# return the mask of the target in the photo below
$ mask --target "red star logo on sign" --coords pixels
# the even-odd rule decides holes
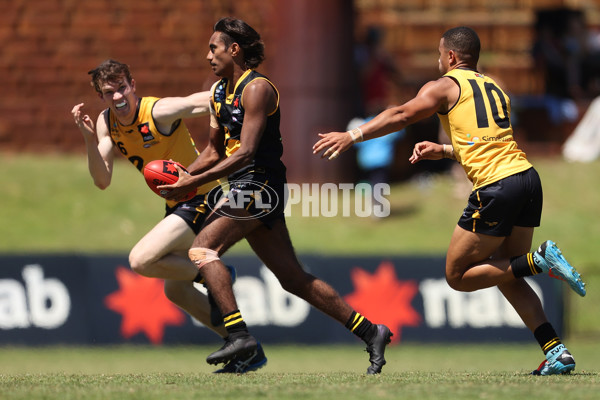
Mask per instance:
[[[403,326],[418,326],[421,321],[421,315],[412,307],[411,302],[418,292],[418,287],[416,281],[399,281],[396,276],[394,266],[389,262],[382,262],[373,275],[360,268],[354,268],[351,272],[351,278],[355,288],[355,292],[344,297],[345,301],[357,311],[366,316],[374,323],[382,323],[389,327],[394,334],[391,342],[399,342],[401,338],[401,331]]]
[[[181,326],[185,321],[185,314],[166,298],[163,292],[162,280],[143,277],[121,266],[116,269],[116,276],[119,286],[119,290],[108,295],[105,299],[105,304],[109,309],[122,315],[121,333],[124,338],[128,339],[139,333],[144,333],[153,344],[158,344],[162,343],[165,325]]]

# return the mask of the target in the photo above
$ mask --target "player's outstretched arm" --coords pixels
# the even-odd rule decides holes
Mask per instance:
[[[114,156],[113,153],[113,144],[110,138],[107,126],[105,120],[105,111],[100,114],[95,127],[93,121],[87,114],[82,114],[83,102],[73,107],[72,112],[75,122],[83,136],[85,140],[88,160],[88,168],[96,186],[103,190],[109,186],[111,181]]]
[[[403,129],[407,126],[430,116],[441,110],[447,104],[448,90],[452,84],[450,79],[441,79],[429,82],[422,87],[416,97],[402,105],[390,108],[380,113],[376,117],[359,127],[347,132],[332,132],[324,134],[319,133],[320,138],[313,147],[313,154],[318,154],[322,152],[321,158],[335,159],[338,155],[347,150],[355,142],[377,138]]]
[[[179,119],[206,116],[209,114],[209,103],[211,91],[198,92],[184,97],[165,97],[157,101],[153,108],[152,113],[156,123],[160,126],[165,125],[169,126],[175,121]]]

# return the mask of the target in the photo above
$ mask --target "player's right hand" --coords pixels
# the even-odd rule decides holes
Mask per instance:
[[[86,114],[82,114],[81,110],[85,103],[81,103],[74,106],[72,110],[72,114],[74,118],[74,120],[84,137],[88,138],[96,135],[94,123],[92,119]]]
[[[353,143],[352,139],[348,132],[331,132],[327,133],[318,133],[319,139],[313,146],[313,154],[318,154],[322,152],[321,158],[328,158],[328,160],[334,160],[343,152],[349,149]]]
[[[189,197],[190,192],[196,188],[199,184],[194,184],[192,176],[187,171],[182,168],[177,164],[174,165],[178,172],[179,179],[174,184],[159,185],[155,188],[160,191],[162,190],[169,191],[162,196],[167,200],[180,201],[184,200]]]

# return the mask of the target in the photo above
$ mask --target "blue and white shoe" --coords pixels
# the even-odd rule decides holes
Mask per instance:
[[[251,355],[247,357],[243,358],[236,357],[227,363],[223,368],[216,371],[213,373],[234,373],[241,374],[257,370],[265,366],[267,362],[267,359],[265,355],[262,347],[260,343],[258,343],[255,352]]]
[[[574,370],[576,364],[573,357],[563,344],[560,344],[546,354],[546,360],[542,362],[538,368],[532,372],[532,375],[547,375],[568,374]]]
[[[547,273],[554,278],[566,281],[574,291],[582,297],[586,295],[585,283],[583,282],[579,273],[567,261],[563,256],[561,251],[553,241],[548,240],[540,246],[538,250],[533,253],[533,260],[536,266],[542,269],[542,271]]]
[[[220,326],[224,323],[222,315],[211,293],[207,290],[207,294],[208,300],[210,307],[210,312],[211,324],[216,327]],[[237,277],[236,271],[234,267],[229,265],[225,265],[230,275],[232,286],[235,282]],[[207,288],[205,282],[201,281],[204,287]]]

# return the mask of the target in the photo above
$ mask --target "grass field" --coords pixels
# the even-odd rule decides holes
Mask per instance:
[[[367,354],[357,346],[304,347],[266,345],[265,350],[269,359],[267,366],[257,372],[239,376],[224,376],[212,374],[214,368],[204,363],[204,356],[212,349],[207,347],[189,347],[41,348],[8,348],[0,351],[0,399],[112,399],[169,400],[202,398],[247,399],[421,399],[426,400],[449,399],[597,399],[600,388],[600,376],[593,366],[600,355],[600,349],[593,343],[578,343],[571,347],[578,356],[579,370],[570,376],[535,377],[528,374],[532,361],[540,358],[540,351],[529,345],[474,346],[470,345],[443,346],[409,344],[390,348],[387,354],[388,363],[380,376],[368,376],[363,373],[367,365]]]
[[[103,192],[94,186],[88,173],[84,154],[47,156],[31,155],[13,155],[0,153],[0,164],[7,175],[13,178],[3,184],[4,194],[0,216],[3,223],[0,227],[0,252],[127,252],[140,237],[161,218],[165,204],[147,188],[139,173],[126,162],[118,159],[111,186]],[[389,199],[391,203],[391,216],[382,220],[355,217],[311,218],[300,217],[300,209],[293,209],[288,221],[295,246],[299,253],[388,254],[445,254],[451,232],[466,202],[465,195],[455,196],[452,181],[447,175],[433,175],[393,185]],[[600,161],[587,164],[567,163],[558,158],[533,159],[544,184],[545,201],[542,225],[536,232],[535,242],[552,236],[584,270],[592,266],[600,254],[600,249],[592,245],[600,240],[600,227],[595,218],[600,209],[600,191],[596,189],[600,174]],[[231,251],[248,251],[247,247],[241,246]]]
[[[597,218],[600,208],[600,191],[596,189],[600,174],[600,162],[588,164],[570,164],[558,159],[533,159],[544,183],[545,203],[542,225],[537,231],[534,241],[555,240],[588,281],[588,294],[584,299],[569,295],[567,305],[567,344],[579,363],[574,375],[538,378],[527,375],[542,355],[535,344],[484,346],[428,346],[410,343],[391,348],[383,375],[375,377],[364,376],[368,355],[359,347],[306,347],[266,346],[269,365],[260,372],[237,377],[212,375],[213,368],[204,362],[205,356],[214,349],[202,347],[36,348],[0,348],[0,399],[187,399],[191,398],[358,399],[499,399],[526,398],[561,399],[596,399],[600,390],[600,379],[595,361],[600,358],[600,318],[595,307],[600,297],[595,289],[600,281],[600,225]],[[135,170],[123,162],[116,166],[112,185],[105,191],[96,190],[89,178],[84,156],[62,156],[12,155],[0,153],[0,165],[11,180],[3,185],[5,195],[0,208],[0,253],[66,253],[81,252],[126,254],[133,245],[163,214],[162,200],[151,193]],[[392,216],[383,220],[364,218],[307,218],[292,216],[288,221],[296,249],[300,254],[389,255],[443,255],[451,233],[466,200],[455,196],[450,178],[442,174],[393,185],[391,194]],[[241,244],[231,250],[235,253],[249,252],[247,245]]]

